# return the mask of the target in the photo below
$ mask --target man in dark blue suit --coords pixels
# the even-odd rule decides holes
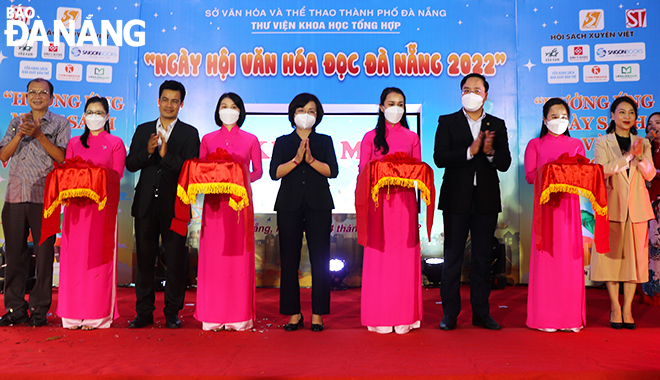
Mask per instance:
[[[472,316],[473,325],[497,331],[502,327],[491,317],[489,303],[493,238],[501,205],[498,170],[503,172],[509,169],[511,161],[506,129],[504,121],[485,113],[482,105],[487,98],[489,86],[485,78],[478,74],[469,74],[461,80],[462,102],[463,108],[455,113],[439,117],[434,150],[434,162],[440,168],[445,168],[438,209],[443,210],[444,233],[444,263],[441,285],[441,293],[444,315],[440,324],[441,330],[454,330],[461,309],[460,288],[461,271],[468,232],[471,236],[471,267],[470,276]]]
[[[186,284],[185,262],[186,258],[185,245],[186,238],[169,229],[175,214],[174,209],[179,175],[184,161],[199,156],[200,141],[197,129],[178,120],[178,114],[183,105],[186,92],[184,86],[178,82],[169,80],[160,85],[158,105],[161,116],[156,120],[139,125],[134,135],[126,161],[126,168],[132,172],[141,171],[132,206],[132,215],[135,219],[136,249],[137,253],[136,292],[136,318],[129,324],[129,328],[141,328],[153,323],[153,313],[155,309],[155,300],[154,277],[156,259],[160,250],[159,241],[162,242],[164,263],[167,271],[165,289],[165,301],[164,314],[166,318],[166,328],[179,328],[181,324],[177,313],[183,308]]]

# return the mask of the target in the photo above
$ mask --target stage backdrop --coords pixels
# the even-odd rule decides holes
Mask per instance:
[[[500,174],[503,204],[496,235],[507,248],[507,274],[513,282],[526,282],[531,228],[532,187],[524,182],[523,156],[527,142],[539,134],[543,99],[554,96],[565,97],[574,110],[570,133],[582,139],[591,158],[593,138],[603,133],[612,99],[623,94],[635,95],[640,105],[640,127],[653,106],[657,78],[650,76],[657,53],[658,24],[653,22],[660,5],[653,1],[507,1],[408,1],[404,7],[385,6],[382,1],[226,1],[166,2],[151,0],[130,2],[34,0],[23,6],[35,9],[27,28],[42,20],[48,40],[53,41],[54,20],[73,21],[78,32],[91,32],[84,47],[39,42],[12,47],[6,42],[0,52],[0,73],[3,79],[0,124],[6,126],[14,115],[27,111],[25,88],[30,78],[46,77],[55,85],[55,99],[50,109],[69,118],[75,136],[81,133],[84,99],[96,94],[110,98],[113,132],[129,146],[136,125],[157,118],[158,87],[166,78],[183,82],[188,92],[179,118],[197,127],[201,136],[215,130],[214,109],[222,92],[237,92],[247,105],[248,115],[243,128],[257,135],[262,145],[263,178],[254,183],[257,280],[259,285],[278,285],[278,232],[272,207],[279,184],[267,176],[274,139],[292,131],[285,112],[289,101],[301,91],[317,94],[327,113],[317,132],[332,135],[340,169],[339,178],[330,181],[335,204],[331,255],[346,260],[350,271],[348,285],[360,285],[362,250],[356,239],[353,199],[361,136],[375,126],[378,99],[383,88],[396,85],[406,93],[410,127],[421,135],[423,160],[433,166],[433,145],[438,116],[461,108],[459,83],[463,76],[474,71],[485,75],[491,85],[485,111],[505,120],[513,162],[508,172]],[[120,283],[132,282],[134,271],[133,229],[130,208],[137,176],[127,172],[122,183],[120,207]],[[443,256],[442,213],[435,212],[431,243],[420,227],[423,257]],[[92,34],[103,34],[103,19],[116,28],[118,19],[126,26],[117,39],[108,39],[108,46],[92,47]],[[201,206],[198,202],[189,232],[191,263],[194,269],[200,226]],[[300,274],[303,284],[309,285],[309,264],[304,259]],[[5,192],[8,167],[0,168],[0,196]],[[585,257],[590,254],[591,234],[585,227]],[[138,32],[144,32],[143,46],[129,46],[128,40],[138,41]],[[444,170],[436,169],[436,190],[440,189]],[[144,27],[128,26],[131,20],[142,20]],[[423,207],[418,221],[424,226],[427,217]],[[4,1],[17,14],[15,1]],[[586,204],[584,214],[587,221],[592,210]]]

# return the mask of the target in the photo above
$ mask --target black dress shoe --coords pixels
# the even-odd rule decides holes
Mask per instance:
[[[449,315],[444,315],[438,327],[442,330],[448,331],[453,330],[456,328],[457,322],[457,318]]]
[[[46,326],[47,324],[47,319],[45,315],[40,313],[33,313],[30,318],[29,322],[29,326],[35,327],[39,327]]]
[[[284,326],[284,330],[287,331],[295,331],[304,327],[303,317],[302,313],[301,316],[298,322],[294,324],[295,323],[288,323]]]
[[[143,328],[149,325],[153,324],[153,317],[150,318],[142,317],[138,315],[134,320],[129,323],[129,328],[133,329],[138,328]]]
[[[166,316],[166,327],[172,329],[177,329],[181,327],[181,322],[178,317],[179,316],[174,315],[172,316]]]
[[[500,330],[501,326],[489,315],[487,315],[483,317],[475,316],[473,316],[472,320],[472,324],[475,326],[480,327],[491,330]]]
[[[320,332],[324,330],[324,324],[316,324],[312,323],[311,326],[311,331],[318,332]]]
[[[29,321],[28,315],[26,311],[10,311],[0,318],[0,326],[12,326],[17,324],[21,324],[25,323]]]
[[[633,330],[637,327],[636,326],[634,322],[633,323],[629,323],[623,322],[622,325],[622,327],[626,329]]]

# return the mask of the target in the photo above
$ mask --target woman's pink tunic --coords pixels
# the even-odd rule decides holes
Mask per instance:
[[[60,259],[60,270],[57,313],[63,320],[64,327],[83,325],[98,328],[109,327],[113,319],[119,318],[116,305],[117,245],[115,243],[114,258],[110,263],[102,263],[102,245],[106,208],[98,211],[98,204],[88,198],[73,198],[65,209],[63,214]],[[87,140],[89,148],[85,148],[80,141],[80,136],[72,137],[66,150],[66,160],[77,156],[98,166],[115,170],[123,178],[126,150],[122,139],[103,131],[96,136],[89,135]],[[115,219],[115,242],[117,238],[117,224]]]
[[[368,242],[364,249],[361,306],[361,323],[372,331],[391,332],[393,326],[400,334],[419,327],[422,317],[422,297],[421,264],[418,219],[418,207],[414,189],[392,186],[380,190],[378,208],[370,197],[369,210]],[[389,154],[401,151],[421,161],[421,149],[418,135],[397,123],[394,127],[386,123],[386,139],[389,146]],[[375,129],[365,134],[361,142],[359,167],[361,171],[367,163],[384,156],[374,148]]]
[[[585,325],[586,315],[584,273],[584,258],[579,195],[565,193],[556,193],[551,196],[550,202],[540,206],[538,196],[534,200],[534,207],[543,207],[543,248],[537,249],[535,241],[535,226],[533,226],[530,262],[527,326],[536,329],[579,329]],[[580,140],[563,135],[555,136],[548,134],[542,138],[536,138],[530,141],[525,152],[525,173],[527,182],[536,186],[540,185],[535,182],[536,175],[546,163],[555,161],[561,154],[567,153],[571,156],[585,153],[583,145]]]
[[[194,315],[196,319],[203,322],[203,328],[207,330],[225,327],[236,330],[244,330],[252,327],[255,316],[255,250],[248,250],[245,244],[246,238],[254,240],[254,230],[246,231],[242,213],[234,210],[228,205],[228,194],[206,194],[204,200],[200,240],[196,310]],[[200,150],[200,158],[206,158],[208,154],[216,152],[217,148],[222,148],[232,155],[235,161],[248,166],[252,163],[249,181],[254,182],[263,175],[260,144],[257,137],[235,126],[229,131],[224,125],[220,130],[205,135],[202,140]]]

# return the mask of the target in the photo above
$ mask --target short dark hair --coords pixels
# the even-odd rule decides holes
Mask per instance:
[[[183,103],[185,98],[186,92],[185,87],[180,82],[172,80],[167,80],[163,82],[159,88],[159,98],[161,97],[164,90],[168,90],[177,91],[180,93],[181,97],[181,103]]]
[[[108,116],[108,119],[105,124],[104,129],[106,132],[110,133],[109,114],[109,104],[107,99],[97,95],[88,99],[84,107],[84,111],[86,112],[89,105],[95,103],[100,103]],[[85,129],[83,134],[80,139],[82,144],[85,148],[89,148],[87,141],[90,133],[90,129],[85,125]]]
[[[611,115],[614,114],[617,108],[621,103],[625,102],[631,105],[634,111],[636,120],[638,116],[637,105],[633,99],[628,96],[621,96],[616,99],[612,104],[610,108],[610,122],[608,127],[605,133],[611,133],[615,131],[616,127],[614,120],[612,120]],[[630,134],[637,135],[636,121],[630,128]]]
[[[483,75],[475,73],[472,73],[467,75],[461,80],[460,84],[460,88],[462,89],[466,81],[471,78],[475,77],[481,79],[483,83],[485,91],[488,92],[489,88],[489,85],[486,79]]]
[[[222,95],[219,99],[215,111],[215,121],[217,125],[221,127],[223,124],[219,116],[220,109],[222,100],[226,98],[230,98],[236,105],[239,109],[239,117],[236,124],[241,127],[246,117],[246,113],[244,103],[240,96],[232,92],[227,92]]]
[[[570,121],[570,108],[567,103],[567,102],[560,98],[552,98],[547,100],[543,107],[543,116],[546,120],[551,107],[555,105],[562,105],[565,107],[569,121]],[[544,137],[548,133],[548,129],[545,123],[542,123],[541,134],[540,132],[540,137]],[[567,129],[563,134],[570,137],[569,129]]]
[[[49,81],[43,78],[36,78],[27,83],[27,89],[29,92],[29,86],[34,82],[44,82],[48,84],[51,98],[53,95],[54,97],[54,89],[53,84]]]
[[[322,105],[318,98],[314,95],[309,93],[302,93],[295,96],[293,100],[289,103],[288,114],[289,120],[293,128],[296,128],[295,121],[294,122],[296,110],[299,108],[304,108],[305,105],[311,101],[316,102],[317,114],[315,123],[312,128],[315,128],[321,121],[323,117],[324,113]]]

